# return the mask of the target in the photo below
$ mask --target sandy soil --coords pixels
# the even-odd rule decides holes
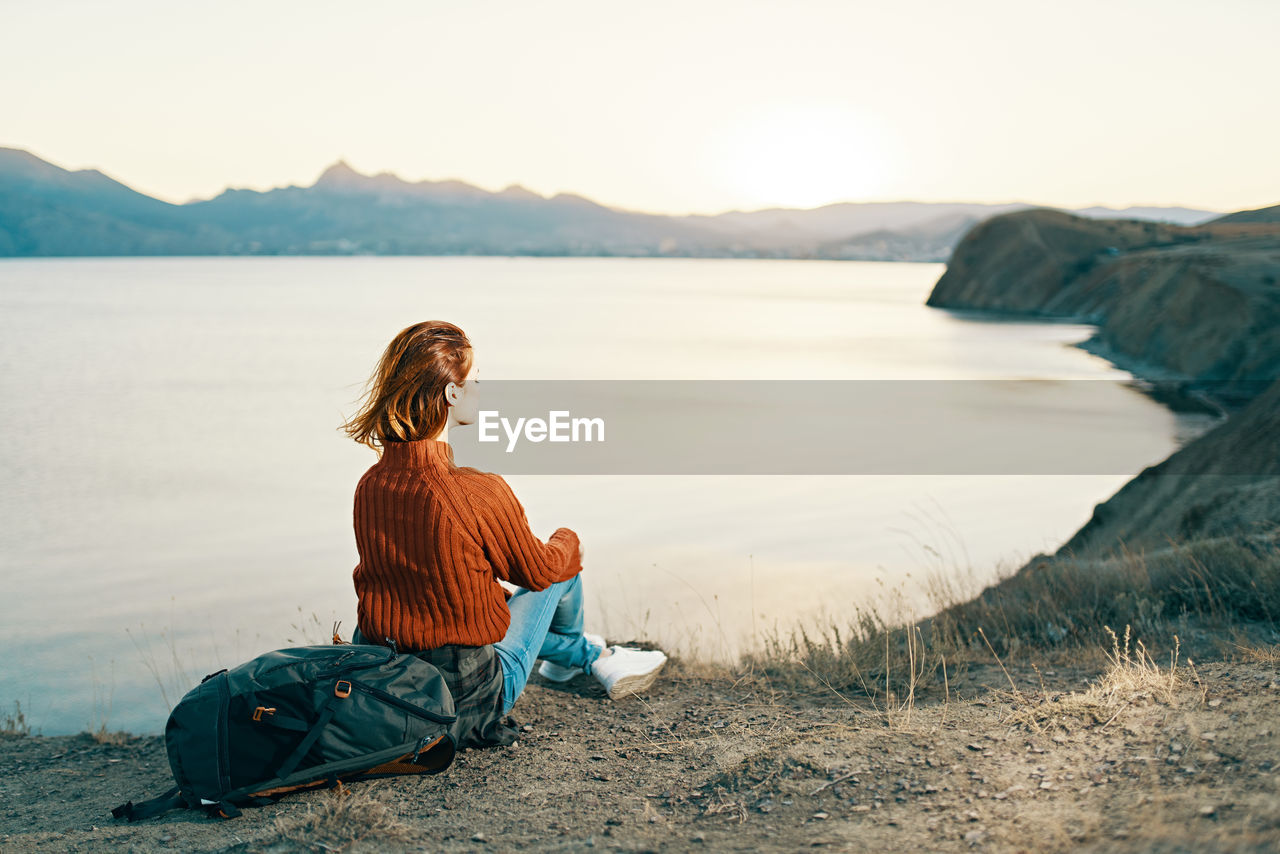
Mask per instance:
[[[1280,665],[1274,662],[1209,664],[1167,696],[1134,689],[1102,706],[1083,693],[1090,673],[1014,671],[1015,691],[999,668],[974,668],[952,680],[948,694],[887,717],[862,700],[835,695],[801,698],[770,692],[762,680],[719,678],[669,664],[670,674],[645,697],[612,703],[585,677],[560,687],[534,679],[514,711],[525,736],[513,747],[464,751],[444,774],[430,778],[400,778],[354,784],[344,793],[303,793],[224,822],[181,811],[133,825],[111,819],[109,809],[122,801],[156,795],[172,784],[162,741],[156,736],[103,745],[89,737],[12,737],[0,741],[0,845],[6,852],[112,850],[139,852],[182,851],[723,851],[869,850],[1107,851],[1280,850]]]

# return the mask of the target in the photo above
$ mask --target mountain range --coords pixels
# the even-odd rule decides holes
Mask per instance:
[[[329,255],[333,254],[750,257],[943,262],[972,226],[996,215],[1039,206],[1023,203],[1002,204],[898,202],[838,203],[810,209],[775,208],[708,215],[665,215],[612,208],[573,193],[545,197],[516,184],[494,192],[457,180],[409,182],[389,172],[362,174],[341,160],[328,167],[312,185],[282,187],[269,190],[228,189],[213,198],[174,204],[142,194],[95,169],[65,170],[21,148],[0,148],[0,257],[172,255]],[[1219,212],[1173,207],[1091,208],[1071,212],[1094,219],[1125,218],[1193,225],[1218,217]]]

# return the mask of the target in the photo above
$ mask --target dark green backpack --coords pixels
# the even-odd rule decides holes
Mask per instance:
[[[174,706],[166,726],[165,743],[176,786],[162,796],[136,804],[129,802],[111,811],[116,818],[145,819],[178,807],[197,809],[225,818],[240,815],[239,806],[269,804],[288,792],[379,776],[441,772],[452,762],[456,746],[448,728],[456,719],[453,696],[437,668],[425,660],[378,645],[342,644],[282,649],[267,653],[237,667],[209,675]]]

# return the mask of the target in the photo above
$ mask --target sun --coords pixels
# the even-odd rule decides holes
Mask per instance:
[[[757,206],[812,207],[839,201],[855,201],[880,191],[890,170],[887,151],[877,126],[845,105],[788,103],[762,107],[728,127],[721,138],[714,164],[720,180],[737,197]]]

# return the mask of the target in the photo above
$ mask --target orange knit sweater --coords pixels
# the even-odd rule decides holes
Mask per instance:
[[[380,459],[359,479],[354,498],[354,525],[359,562],[352,575],[358,599],[358,625],[362,634],[377,644],[390,637],[402,651],[432,649],[449,644],[480,646],[502,640],[511,620],[500,578],[531,590],[542,590],[581,571],[578,536],[568,528],[558,528],[545,544],[532,533],[523,508],[502,476],[469,467],[455,467],[449,443],[427,439],[410,442],[386,442]]]

